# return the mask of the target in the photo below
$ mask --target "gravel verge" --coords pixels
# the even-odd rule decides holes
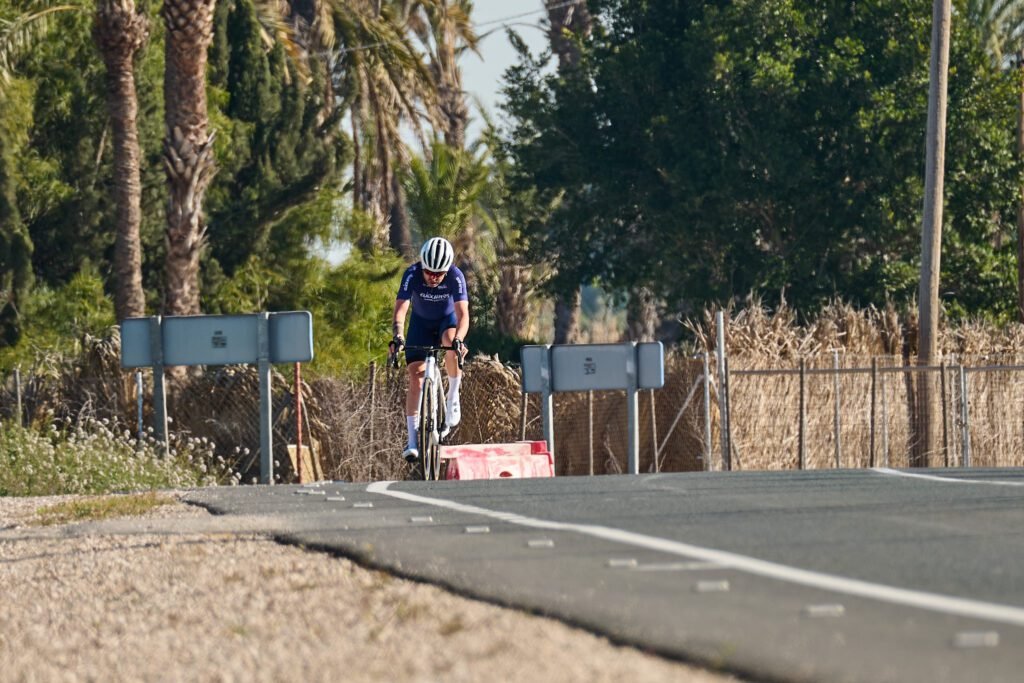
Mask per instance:
[[[30,525],[38,508],[74,498],[68,497],[0,498],[0,625],[0,678],[6,681],[155,680],[237,681],[506,681],[688,681],[706,683],[737,680],[629,649],[556,621],[460,597],[433,586],[408,581],[355,565],[352,561],[277,543],[243,525],[228,531],[203,509],[179,503],[163,506],[137,519],[43,527]]]

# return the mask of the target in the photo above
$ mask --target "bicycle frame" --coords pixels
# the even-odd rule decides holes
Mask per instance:
[[[417,433],[417,445],[420,452],[420,460],[425,480],[440,480],[442,475],[440,448],[441,442],[450,431],[446,424],[445,408],[442,399],[442,381],[440,369],[440,357],[443,352],[456,350],[450,346],[409,346],[408,349],[425,351],[424,372],[418,404],[420,421]],[[397,367],[397,354],[391,358],[392,367]],[[463,359],[459,355],[458,362],[459,367],[463,367]]]

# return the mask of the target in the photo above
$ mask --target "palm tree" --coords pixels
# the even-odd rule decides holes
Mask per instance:
[[[115,293],[115,310],[118,320],[145,315],[145,300],[142,286],[140,237],[141,211],[140,149],[137,126],[138,103],[133,70],[133,58],[148,38],[148,20],[136,11],[134,0],[98,0],[94,17],[93,34],[107,69],[107,103],[113,131],[114,187],[116,206],[116,228],[114,266],[117,282]]]
[[[480,211],[477,202],[487,187],[489,170],[486,161],[486,151],[465,151],[454,148],[441,141],[435,141],[429,159],[413,158],[404,183],[408,198],[410,213],[421,231],[423,237],[434,235],[444,237],[455,243],[460,242],[460,237],[468,230],[473,218]]]
[[[398,3],[373,2],[369,0],[328,0],[333,27],[329,37],[337,42],[336,74],[350,96],[348,104],[354,145],[353,205],[375,217],[378,226],[373,245],[378,248],[390,246],[410,258],[414,252],[401,203],[399,176],[409,157],[402,142],[400,129],[403,122],[409,124],[422,142],[424,148],[428,148],[422,124],[437,121],[436,91],[429,73],[407,30]]]
[[[440,122],[445,142],[450,146],[461,150],[465,145],[465,133],[468,122],[469,111],[462,85],[461,70],[458,60],[466,50],[477,50],[479,39],[471,24],[472,0],[404,0],[407,24],[427,51],[430,64],[430,70],[437,92],[438,105],[441,117]]]
[[[214,0],[165,0],[162,11],[165,28],[165,73],[164,88],[166,136],[164,142],[164,157],[169,193],[166,235],[165,293],[164,312],[170,315],[188,315],[200,312],[199,262],[206,235],[203,212],[205,193],[216,170],[212,135],[209,131],[205,75],[208,48],[212,39]]]
[[[19,13],[11,17],[0,16],[0,86],[7,83],[13,70],[13,63],[22,55],[31,50],[33,45],[50,30],[52,16],[58,13],[68,11],[77,11],[82,8],[72,4],[56,4],[46,0],[37,0]],[[0,97],[4,88],[0,87]]]

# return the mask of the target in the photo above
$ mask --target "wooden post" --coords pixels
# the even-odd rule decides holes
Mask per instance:
[[[724,386],[725,402],[726,409],[725,414],[726,456],[725,465],[727,471],[732,471],[732,450],[731,427],[730,385],[728,357],[726,357],[724,362],[725,380]]]
[[[948,420],[948,404],[946,378],[946,366],[944,360],[940,366],[940,383],[942,407],[943,433],[943,443],[944,465],[947,469],[949,466]]]
[[[589,464],[589,475],[594,477],[594,445],[593,414],[593,390],[588,391],[588,442]]]
[[[839,364],[839,353],[836,349],[833,353],[834,383],[834,432],[835,454],[835,467],[838,469],[842,467],[841,430],[840,405],[840,387]]]
[[[713,470],[712,436],[710,402],[710,388],[709,353],[705,351],[703,355],[703,378],[705,427],[704,470],[709,471]]]
[[[376,373],[377,369],[375,361],[371,361],[369,367],[369,401],[370,405],[369,416],[369,443],[372,450],[375,440],[375,411],[376,381]]]
[[[889,456],[890,452],[889,445],[889,420],[887,406],[887,384],[885,378],[885,374],[881,373],[879,377],[881,385],[881,404],[882,418],[881,422],[882,436],[882,458],[884,467],[889,467]]]
[[[16,414],[17,416],[16,423],[19,427],[24,426],[22,394],[22,386],[20,368],[16,367],[14,370],[14,377],[16,400]]]
[[[650,391],[651,417],[652,425],[652,447],[654,455],[654,472],[656,473],[660,472],[659,453],[657,436],[656,413],[656,402],[654,390],[652,388]]]
[[[800,385],[799,408],[798,460],[798,469],[803,470],[806,466],[806,359],[801,357],[799,368],[799,381]]]
[[[877,358],[872,357],[871,380],[871,393],[869,422],[870,426],[869,467],[875,467],[875,423],[876,405],[877,399],[876,395],[877,385]]]
[[[520,432],[520,441],[526,441],[526,427],[528,403],[528,394],[524,391],[521,396]]]
[[[961,402],[962,444],[961,467],[971,467],[970,439],[969,410],[968,389],[968,382],[966,368],[961,364],[959,370],[960,380]]]

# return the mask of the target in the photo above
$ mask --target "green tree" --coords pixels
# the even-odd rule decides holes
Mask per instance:
[[[272,248],[277,253],[295,253],[295,247],[312,246],[309,240],[325,231],[322,225],[311,232],[307,221],[287,221],[289,213],[314,202],[338,182],[339,167],[348,159],[349,144],[338,128],[342,109],[329,100],[319,59],[312,56],[306,68],[309,77],[304,78],[280,41],[269,47],[261,37],[263,30],[251,0],[238,0],[218,4],[214,46],[211,50],[211,115],[219,138],[216,144],[217,159],[222,170],[208,191],[210,258],[209,268],[220,269],[230,276],[253,256],[264,258]],[[304,254],[288,268],[300,267]],[[333,219],[328,215],[323,217],[325,227]],[[291,234],[282,228],[293,226]]]
[[[509,139],[519,187],[535,187],[542,198],[566,194],[562,210],[528,230],[535,261],[551,260],[564,282],[596,282],[611,292],[645,287],[680,311],[752,291],[785,293],[787,300],[808,313],[837,295],[860,304],[911,301],[917,290],[923,189],[920,145],[925,125],[930,4],[919,0],[857,2],[784,0],[679,5],[671,1],[601,0],[589,4],[596,22],[590,38],[580,41],[579,78],[567,78],[545,71],[542,60],[525,59],[508,73],[508,109],[515,125]],[[948,163],[959,171],[949,174],[943,246],[969,245],[945,263],[946,303],[955,307],[969,287],[969,270],[1001,270],[1000,247],[990,237],[1004,230],[1020,168],[1012,156],[1012,109],[1004,98],[1011,81],[985,64],[973,33],[954,27],[951,62]],[[972,308],[997,316],[1004,308],[1006,282],[971,300]]]
[[[13,149],[25,128],[25,111],[17,112],[17,99],[0,95],[0,172],[0,346],[16,344],[21,334],[21,305],[34,279],[31,264],[33,245],[19,212],[17,204],[15,179],[10,174],[15,165],[15,155]]]
[[[26,54],[46,35],[56,14],[74,9],[71,5],[43,2],[31,3],[28,7],[14,6],[0,6],[0,121],[5,122],[0,128],[0,345],[13,345],[21,335],[21,304],[25,299],[34,279],[31,264],[33,244],[17,205],[16,150],[25,144],[29,120],[24,105],[25,88],[12,85],[12,73],[16,62]]]
[[[1017,0],[968,0],[965,15],[967,23],[975,29],[986,52],[996,65],[1016,72],[1018,85],[1017,154],[1019,160],[1024,159],[1024,37],[1024,3]],[[1020,189],[1017,209],[1016,254],[1016,267],[1017,287],[1016,316],[1019,321],[1024,322],[1024,184]]]

